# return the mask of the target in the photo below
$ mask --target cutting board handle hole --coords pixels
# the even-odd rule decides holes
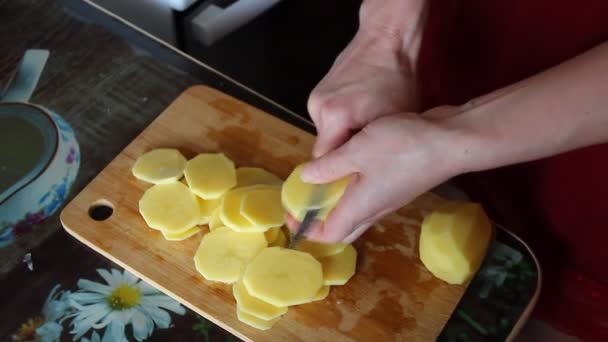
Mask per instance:
[[[105,200],[98,200],[91,205],[88,212],[89,216],[94,220],[99,221],[104,221],[111,217],[114,211],[113,205],[109,201]]]

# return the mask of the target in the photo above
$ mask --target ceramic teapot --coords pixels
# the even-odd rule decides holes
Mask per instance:
[[[78,172],[80,161],[79,148],[72,129],[60,116],[46,108],[29,102],[49,55],[48,50],[28,50],[0,96],[0,248],[10,244],[16,236],[25,234],[31,231],[33,226],[56,212],[65,201]]]

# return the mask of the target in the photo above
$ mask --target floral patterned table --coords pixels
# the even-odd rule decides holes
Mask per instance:
[[[293,120],[278,107],[115,21],[107,18],[81,1],[21,0],[0,0],[0,80],[5,80],[16,65],[24,50],[30,48],[47,48],[52,53],[32,100],[58,113],[73,127],[80,146],[80,170],[72,188],[56,189],[53,205],[61,206],[87,184],[93,177],[182,91],[193,84],[208,84],[289,121]],[[237,339],[71,238],[61,228],[57,213],[44,221],[34,213],[19,224],[3,228],[1,234],[15,236],[0,248],[0,341],[33,341],[78,340],[83,341],[233,341]],[[499,229],[498,241],[439,338],[446,341],[503,340],[510,332],[536,290],[538,276],[534,262],[518,241]],[[312,132],[312,126],[302,127]]]
[[[132,275],[91,252],[83,246],[69,246],[78,243],[62,234],[50,238],[47,243],[31,252],[32,259],[11,273],[11,279],[3,281],[2,288],[9,292],[11,287],[20,293],[3,300],[2,312],[4,319],[1,326],[2,340],[25,341],[69,341],[73,340],[88,341],[168,341],[239,341],[235,337],[205,320],[169,297]],[[74,263],[75,259],[79,265],[61,270],[63,263]],[[56,246],[63,246],[65,251],[57,253]],[[27,283],[21,284],[14,282],[17,278]],[[30,290],[25,294],[24,289]]]

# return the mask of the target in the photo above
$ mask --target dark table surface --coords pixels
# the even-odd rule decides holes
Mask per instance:
[[[70,193],[70,199],[89,182],[144,128],[182,91],[194,84],[205,84],[216,88],[312,132],[314,128],[310,123],[288,114],[288,110],[268,100],[190,59],[108,17],[81,1],[23,0],[0,0],[0,80],[5,80],[14,69],[26,49],[41,48],[50,50],[50,57],[31,102],[50,108],[62,116],[74,129],[81,151],[81,164],[79,173]],[[22,236],[9,246],[0,249],[0,341],[9,340],[23,327],[22,333],[27,332],[28,319],[35,326],[49,292],[58,283],[63,290],[76,291],[80,279],[102,280],[95,269],[118,269],[117,266],[68,236],[62,229],[57,214]],[[188,310],[185,315],[171,314],[172,329],[156,329],[149,340],[165,341],[171,336],[171,341],[232,340],[231,336]],[[526,220],[510,213],[507,205],[507,211],[497,215],[511,218],[510,224],[517,225]],[[66,321],[61,340],[71,340],[70,327]],[[33,271],[23,261],[25,255],[31,255]],[[470,324],[471,316],[463,321],[452,320],[457,324]],[[473,295],[469,302],[479,300]]]

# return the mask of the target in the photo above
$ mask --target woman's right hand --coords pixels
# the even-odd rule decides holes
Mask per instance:
[[[360,10],[360,28],[353,40],[339,56],[329,72],[311,93],[308,103],[308,109],[317,129],[317,139],[313,151],[313,156],[318,157],[338,147],[348,140],[352,134],[379,117],[400,112],[418,110],[418,99],[415,70],[425,17],[425,0],[366,0]]]

